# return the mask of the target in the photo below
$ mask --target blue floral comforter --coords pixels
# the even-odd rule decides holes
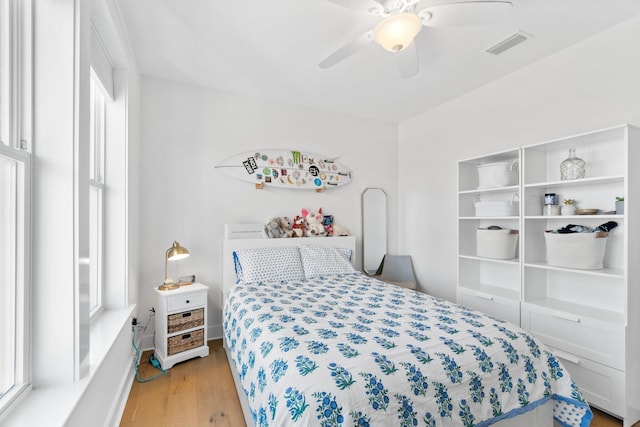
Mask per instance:
[[[359,274],[302,281],[238,284],[231,291],[224,310],[224,334],[257,426],[485,426],[530,410],[550,399],[555,399],[554,418],[563,425],[588,426],[592,415],[580,392],[556,357],[522,329],[476,311],[414,291],[399,288]]]

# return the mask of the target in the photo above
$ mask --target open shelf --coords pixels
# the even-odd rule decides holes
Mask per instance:
[[[459,191],[459,194],[477,195],[489,193],[515,193],[519,192],[519,185],[514,185],[512,186],[497,187],[487,188],[480,188],[476,189],[466,190]]]
[[[461,254],[458,258],[464,259],[473,260],[491,263],[504,264],[509,264],[515,266],[519,266],[520,260],[517,258],[504,260],[502,259],[496,259],[481,257],[474,255],[465,255]]]
[[[597,184],[620,183],[624,182],[624,176],[606,176],[602,177],[585,178],[572,180],[561,180],[542,182],[538,182],[523,185],[525,189],[539,188],[552,189],[558,187],[588,186]]]
[[[534,262],[530,263],[525,263],[524,266],[527,267],[558,271],[569,272],[573,274],[580,274],[592,276],[599,276],[609,278],[620,279],[624,278],[624,270],[620,269],[612,268],[606,268],[595,270],[587,270],[575,269],[553,266],[545,262]]]

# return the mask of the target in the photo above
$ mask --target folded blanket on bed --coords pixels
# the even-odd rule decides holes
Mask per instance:
[[[350,274],[310,280],[239,284],[232,289],[224,309],[224,335],[257,426],[353,426],[485,426],[530,410],[552,398],[555,402],[554,419],[565,426],[588,426],[593,415],[578,388],[557,358],[537,340],[520,328],[476,311],[414,291],[396,287],[360,274]]]

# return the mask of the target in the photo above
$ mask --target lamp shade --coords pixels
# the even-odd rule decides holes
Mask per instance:
[[[167,250],[166,256],[167,260],[177,260],[185,258],[189,256],[189,251],[185,248],[179,245],[178,241],[174,241],[172,247]]]
[[[375,41],[385,49],[392,52],[398,52],[409,46],[420,31],[422,27],[421,19],[414,13],[403,13],[390,16],[379,22],[374,31],[375,37]]]

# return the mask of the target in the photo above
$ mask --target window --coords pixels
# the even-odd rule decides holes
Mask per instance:
[[[26,236],[28,212],[27,199],[29,163],[28,154],[0,145],[0,350],[0,405],[19,392],[27,383],[25,364],[26,325],[26,263]]]
[[[28,133],[29,106],[26,102],[30,69],[28,65],[29,51],[28,35],[30,2],[17,0],[0,0],[0,415],[23,392],[29,388],[29,372],[27,360],[29,336],[28,322],[29,308],[29,219],[30,169],[31,155],[27,149]]]
[[[105,166],[104,162],[105,156],[105,105],[106,101],[95,79],[92,76],[90,88],[90,165],[89,188],[89,216],[90,264],[89,268],[90,274],[90,314],[92,318],[100,312],[102,308],[103,280],[103,271],[104,199],[105,184],[104,175]]]

